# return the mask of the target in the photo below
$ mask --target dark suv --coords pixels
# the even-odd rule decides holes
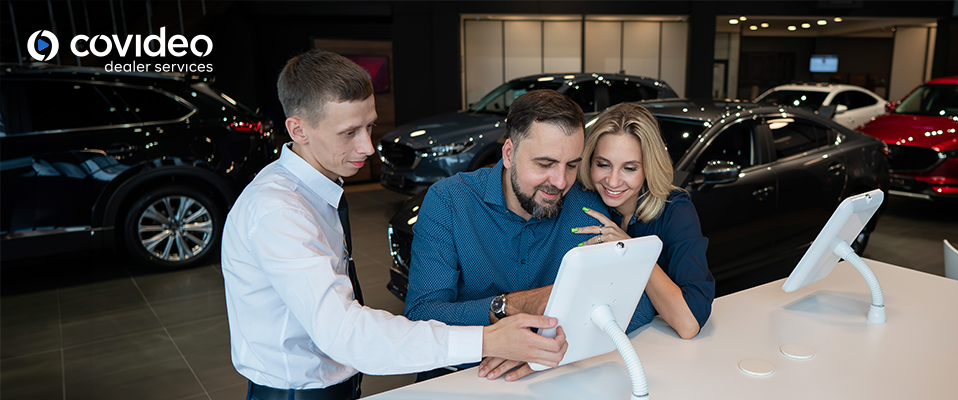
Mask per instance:
[[[675,172],[674,184],[688,191],[699,216],[703,235],[709,239],[707,255],[709,266],[716,280],[717,295],[723,295],[788,276],[841,201],[847,197],[878,188],[888,192],[889,177],[885,146],[881,141],[848,129],[829,119],[796,107],[760,106],[756,104],[702,100],[670,100],[641,102],[657,117]],[[409,199],[391,220],[387,230],[393,263],[388,289],[401,299],[406,295],[413,228],[424,194]],[[863,252],[880,216],[876,214],[851,246],[859,253]]]
[[[160,268],[178,268],[195,264],[208,254],[216,253],[225,215],[233,200],[258,171],[277,156],[270,122],[208,85],[205,78],[159,74],[109,73],[101,69],[40,66],[26,67],[5,65],[0,68],[0,171],[0,241],[3,261],[74,251],[123,247],[137,260]]]
[[[580,105],[588,118],[612,105],[629,101],[675,98],[676,94],[665,82],[649,78],[617,74],[576,73],[535,75],[516,79],[499,86],[465,111],[441,115],[417,121],[398,127],[383,137],[377,147],[383,166],[381,180],[382,186],[402,193],[413,194],[443,178],[496,163],[501,157],[501,148],[509,106],[515,98],[531,90],[551,89],[567,95]]]

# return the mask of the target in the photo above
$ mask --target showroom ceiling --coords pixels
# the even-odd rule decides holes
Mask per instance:
[[[929,18],[881,18],[818,16],[799,17],[791,16],[741,16],[726,15],[716,17],[716,32],[741,32],[743,36],[768,37],[777,36],[792,37],[889,37],[893,37],[896,27],[923,27],[936,26],[937,20]]]

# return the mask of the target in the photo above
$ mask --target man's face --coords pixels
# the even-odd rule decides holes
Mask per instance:
[[[532,122],[529,136],[523,139],[519,147],[506,152],[506,156],[512,155],[506,166],[509,170],[512,191],[522,209],[531,216],[540,219],[547,219],[556,216],[561,208],[564,197],[575,181],[577,164],[581,161],[581,154],[583,147],[584,133],[581,128],[569,136],[560,128],[548,123]]]
[[[354,175],[364,166],[366,158],[374,153],[371,141],[371,133],[377,116],[373,95],[364,100],[348,102],[330,102],[326,104],[326,116],[315,127],[298,118],[288,118],[287,125],[293,139],[297,144],[293,149],[307,162],[330,179],[336,181],[341,177],[348,177]],[[291,128],[291,120],[296,120]]]

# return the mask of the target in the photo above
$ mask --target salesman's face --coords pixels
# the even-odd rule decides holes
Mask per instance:
[[[581,159],[584,137],[584,131],[580,128],[570,135],[558,127],[549,123],[532,122],[530,133],[512,153],[509,171],[512,190],[523,210],[538,219],[546,219],[554,217],[560,211],[564,197],[575,181],[576,169]]]

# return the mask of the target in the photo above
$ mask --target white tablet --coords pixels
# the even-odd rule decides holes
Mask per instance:
[[[817,281],[828,275],[840,259],[831,249],[832,241],[836,238],[845,242],[851,244],[862,230],[879,207],[883,200],[883,193],[879,188],[875,190],[846,198],[837,208],[785,282],[782,287],[785,292],[791,292]]]
[[[560,266],[544,315],[557,318],[566,335],[568,346],[567,351],[559,366],[609,352],[616,349],[609,335],[591,321],[591,313],[597,307],[608,303],[620,328],[626,330],[662,249],[662,241],[654,235],[625,240],[574,248],[566,253]],[[555,337],[556,329],[539,330],[544,337]],[[533,370],[540,371],[550,367],[537,364],[529,364]]]

